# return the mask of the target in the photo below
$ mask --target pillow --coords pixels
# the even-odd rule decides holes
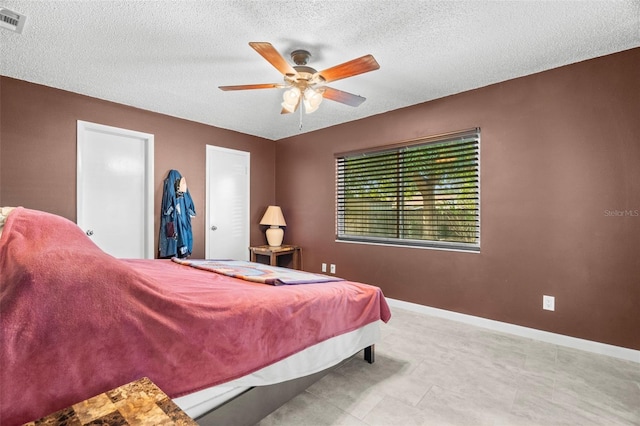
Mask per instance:
[[[1,207],[0,210],[0,236],[2,235],[2,231],[4,227],[6,220],[8,216],[15,208],[16,207]]]

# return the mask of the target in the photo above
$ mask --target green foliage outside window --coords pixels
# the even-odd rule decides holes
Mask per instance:
[[[337,239],[413,245],[452,247],[475,250],[479,247],[479,133],[444,140],[361,154],[340,156],[337,162]]]

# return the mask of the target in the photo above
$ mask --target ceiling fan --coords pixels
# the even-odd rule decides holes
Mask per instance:
[[[331,82],[379,69],[379,65],[371,54],[366,55],[321,71],[317,71],[307,65],[311,54],[305,50],[294,50],[291,54],[291,58],[295,65],[290,65],[280,53],[269,42],[251,42],[248,44],[284,75],[284,83],[275,83],[223,86],[218,86],[222,91],[280,88],[287,88],[283,95],[282,114],[294,113],[302,102],[306,113],[312,113],[317,109],[324,98],[355,107],[359,106],[366,98],[326,86],[325,84]]]

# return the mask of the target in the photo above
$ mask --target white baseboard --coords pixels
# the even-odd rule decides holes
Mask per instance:
[[[546,342],[558,345],[604,355],[639,363],[640,363],[640,351],[559,334],[516,325],[455,312],[399,300],[395,299],[387,298],[386,299],[390,307],[395,307],[418,313],[434,316],[464,323],[488,329]]]

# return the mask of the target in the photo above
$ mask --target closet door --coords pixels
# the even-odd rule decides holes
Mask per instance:
[[[206,259],[226,259],[249,260],[249,220],[250,154],[247,152],[206,145],[206,207]]]
[[[119,258],[154,258],[153,215],[153,135],[87,122],[77,121],[77,223],[96,244],[107,253]]]

